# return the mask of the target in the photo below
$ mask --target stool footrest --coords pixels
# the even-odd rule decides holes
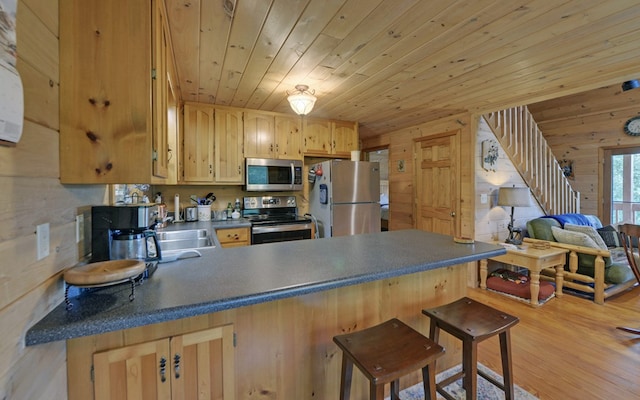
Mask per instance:
[[[464,377],[465,373],[461,371],[449,377],[444,379],[440,382],[437,384],[443,387],[447,386],[452,383],[463,377]]]
[[[437,393],[438,393],[447,400],[456,400],[456,398],[455,398],[447,392],[445,391],[441,385],[437,384],[436,387],[436,389]]]
[[[505,388],[504,384],[503,384],[484,372],[478,369],[477,371],[478,375],[482,376],[483,378],[491,383],[495,386],[503,390],[504,392]]]

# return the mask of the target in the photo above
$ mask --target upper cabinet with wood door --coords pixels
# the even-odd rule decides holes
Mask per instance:
[[[227,184],[242,184],[244,169],[243,146],[243,130],[242,111],[215,107],[211,105],[200,103],[185,103],[184,110],[184,125],[182,135],[182,182],[186,183]]]
[[[62,183],[166,183],[168,175],[167,108],[168,85],[167,80],[167,60],[172,57],[164,4],[161,0],[140,1],[122,0],[66,0],[60,2],[60,171]]]
[[[332,154],[337,156],[346,157],[350,157],[352,150],[358,150],[359,148],[358,124],[354,122],[342,121],[332,121]]]
[[[199,182],[206,183],[212,183],[214,175],[213,173],[214,163],[214,109],[211,105],[185,103],[184,108],[183,121],[182,155],[181,159],[183,176],[181,181],[197,183]]]
[[[215,160],[214,183],[241,184],[244,182],[243,131],[243,126],[242,111],[230,109],[225,109],[217,107],[215,110],[215,145],[214,156]]]
[[[250,158],[303,159],[302,146],[301,123],[300,118],[296,116],[290,116],[251,110],[245,110],[244,115],[244,157]]]
[[[304,155],[311,156],[321,156],[350,157],[350,151],[358,149],[358,134],[357,123],[345,121],[336,121],[314,118],[305,118],[303,126]]]

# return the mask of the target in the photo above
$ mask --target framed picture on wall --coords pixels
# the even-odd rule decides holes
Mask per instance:
[[[573,160],[568,160],[564,159],[558,161],[561,168],[565,177],[572,180],[575,179],[574,172],[573,164]]]
[[[482,142],[482,167],[487,171],[496,171],[497,163],[499,155],[498,152],[498,145],[495,139],[489,139]]]

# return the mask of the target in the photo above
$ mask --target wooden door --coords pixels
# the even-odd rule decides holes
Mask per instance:
[[[332,121],[332,154],[344,157],[350,157],[350,151],[359,149],[358,136],[357,123],[345,121]]]
[[[167,400],[171,399],[170,361],[169,340],[165,339],[158,340],[96,353],[93,357],[94,369],[94,399],[99,400],[125,400],[152,399]]]
[[[271,158],[275,156],[275,122],[273,114],[262,113],[255,111],[245,111],[244,116],[244,156],[249,158],[253,157],[260,158]]]
[[[302,146],[302,136],[301,121],[300,117],[288,116],[275,116],[275,139],[276,147],[275,149],[276,157],[282,159],[303,159]]]
[[[215,116],[215,180],[216,183],[231,183],[242,184],[244,167],[243,142],[244,142],[243,129],[242,111],[236,110],[231,110],[215,109]]]
[[[213,107],[193,104],[185,104],[184,111],[183,150],[183,180],[186,182],[213,182],[214,144],[214,111]]]
[[[173,400],[179,400],[198,399],[202,400],[217,399],[235,399],[235,393],[233,325],[228,325],[182,335],[171,338],[171,372]]]
[[[155,1],[153,7],[153,17],[152,21],[153,37],[153,81],[152,85],[153,93],[153,117],[152,144],[153,148],[152,161],[152,169],[154,177],[164,178],[168,178],[168,162],[169,164],[168,148],[168,75],[167,66],[169,54],[168,49],[168,29],[163,1]]]
[[[304,155],[315,155],[320,156],[329,155],[331,151],[331,121],[328,120],[307,118],[303,123],[303,137]]]
[[[457,219],[458,212],[459,186],[458,166],[459,154],[459,131],[449,132],[423,138],[415,143],[415,172],[416,186],[415,225],[417,229],[450,235],[455,235],[459,230]]]

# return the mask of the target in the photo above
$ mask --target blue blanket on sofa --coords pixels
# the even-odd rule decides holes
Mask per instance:
[[[582,225],[593,226],[591,222],[584,214],[574,213],[566,213],[564,214],[545,216],[542,218],[552,218],[556,220],[560,223],[563,228],[566,223],[577,225]]]

